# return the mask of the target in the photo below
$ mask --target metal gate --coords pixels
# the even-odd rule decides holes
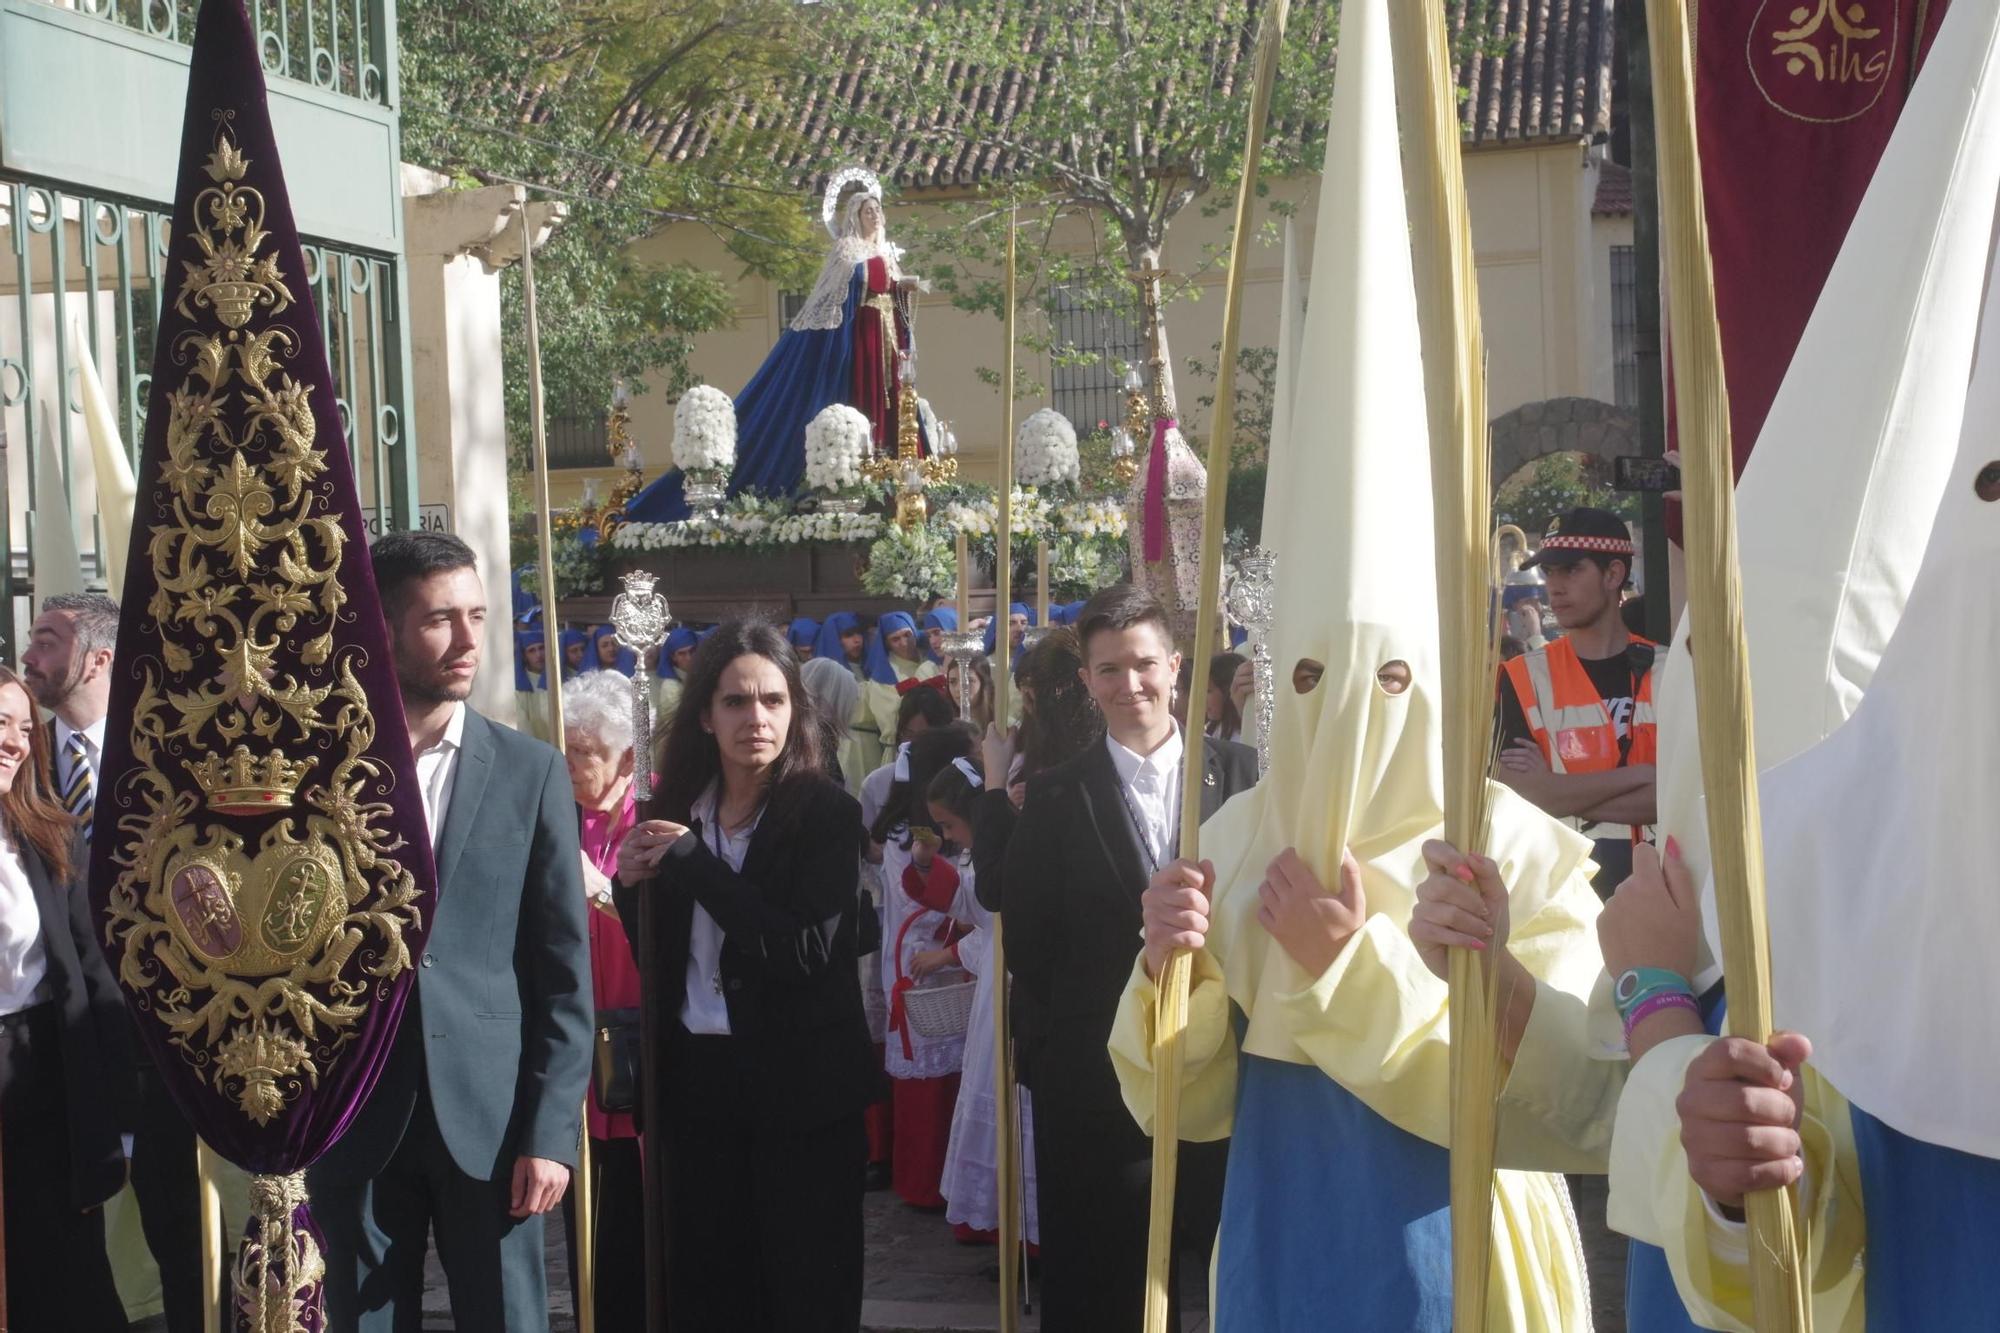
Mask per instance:
[[[32,533],[37,510],[67,506],[87,583],[105,577],[95,471],[82,400],[80,362],[87,353],[104,387],[124,452],[136,463],[143,435],[161,304],[172,282],[165,270],[172,206],[165,201],[89,191],[72,183],[98,175],[88,135],[43,148],[36,174],[0,167],[0,460],[0,552],[0,653],[15,658],[33,584]],[[364,502],[402,527],[415,519],[414,468],[408,410],[409,343],[402,259],[398,253],[304,238],[305,288],[332,364],[338,409]],[[392,0],[255,0],[249,5],[274,99],[304,95],[343,123],[387,127],[387,160],[394,161],[395,54]],[[83,52],[129,61],[135,48],[181,61],[193,31],[192,0],[80,0],[45,7],[39,0],[2,0],[14,33],[48,34]],[[356,191],[375,191],[376,216],[400,216],[400,193],[393,173],[370,171],[352,183]],[[31,92],[41,72],[0,50],[0,80],[14,80],[16,94]],[[61,474],[59,496],[41,474],[49,456]],[[311,159],[288,163],[292,177],[312,169]]]

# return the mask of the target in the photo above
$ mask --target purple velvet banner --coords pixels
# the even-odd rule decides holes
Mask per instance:
[[[435,903],[436,878],[391,656],[367,553],[357,488],[266,103],[259,53],[240,0],[205,0],[195,40],[158,334],[93,843],[90,892],[108,959],[127,995],[149,1054],[201,1136],[222,1156],[253,1172],[290,1177],[333,1144],[367,1096],[390,1049]]]

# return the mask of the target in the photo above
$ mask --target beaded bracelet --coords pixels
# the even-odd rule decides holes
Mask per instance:
[[[1680,1008],[1699,1016],[1699,1007],[1694,996],[1686,991],[1667,990],[1650,996],[1634,1007],[1624,1021],[1624,1032],[1628,1047],[1632,1034],[1641,1022],[1654,1014],[1673,1008]]]

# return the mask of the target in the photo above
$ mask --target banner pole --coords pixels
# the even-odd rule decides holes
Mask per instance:
[[[563,658],[559,633],[549,634],[557,623],[557,602],[553,567],[551,509],[545,418],[545,403],[533,263],[534,237],[529,205],[524,198],[521,208],[523,298],[529,356],[531,436],[536,500],[539,588],[545,637],[552,640],[545,675],[551,686],[548,690],[551,741],[559,752],[565,750],[562,685]],[[572,1274],[580,1333],[594,1333],[595,1222],[587,1100],[586,1096],[574,1184],[576,1272]]]
[[[1013,1333],[1019,1328],[1022,1279],[1021,1250],[1024,1176],[1021,1167],[1002,913],[992,914],[989,968],[995,977],[996,1167],[999,1208],[1000,1330]],[[995,722],[1003,735],[1008,729],[1012,651],[1011,628],[1011,533],[1014,445],[1014,393],[1016,326],[1017,216],[1010,214],[1006,249],[1002,373],[1003,427],[999,451],[994,623],[993,707]]]
[[[220,1194],[215,1172],[215,1155],[206,1142],[197,1135],[197,1180],[200,1211],[201,1287],[203,1302],[203,1322],[205,1333],[222,1333],[223,1292],[222,1288],[223,1216]]]

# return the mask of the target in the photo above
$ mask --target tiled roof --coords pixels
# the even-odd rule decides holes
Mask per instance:
[[[1629,217],[1635,213],[1631,168],[1607,159],[1600,164],[1598,181],[1592,205],[1592,215],[1610,217]]]
[[[1486,44],[1470,53],[1460,68],[1460,86],[1471,91],[1461,111],[1468,140],[1474,143],[1592,137],[1611,128],[1614,0],[1487,0]],[[1462,30],[1467,0],[1448,0],[1455,28]]]
[[[738,106],[708,117],[664,121],[639,110],[624,127],[643,139],[658,162],[693,162],[745,129],[787,128],[797,145],[788,164],[802,183],[816,179],[828,160],[864,160],[905,187],[968,186],[1011,175],[1018,168],[1018,154],[999,145],[949,140],[941,148],[936,131],[975,114],[1004,128],[1035,101],[1042,79],[1060,77],[1060,61],[1052,55],[1028,78],[1013,70],[997,81],[975,67],[958,64],[946,71],[950,95],[940,106],[909,106],[887,121],[892,127],[887,144],[863,142],[836,118],[843,108],[866,110],[883,94],[871,83],[868,53],[857,48],[830,82],[823,74],[796,86],[792,94],[760,105]],[[1594,137],[1611,125],[1612,0],[1446,0],[1455,36],[1468,52],[1459,70],[1460,86],[1471,91],[1461,107],[1466,139],[1476,145]],[[1294,28],[1311,40],[1328,25],[1312,20],[1317,4],[1295,5]],[[1246,16],[1244,41],[1221,73],[1226,81],[1248,63],[1253,21]],[[1483,16],[1484,41],[1471,41],[1463,32],[1468,12]],[[998,6],[1016,6],[1036,0],[990,0]],[[1262,6],[1238,0],[1251,15]]]

